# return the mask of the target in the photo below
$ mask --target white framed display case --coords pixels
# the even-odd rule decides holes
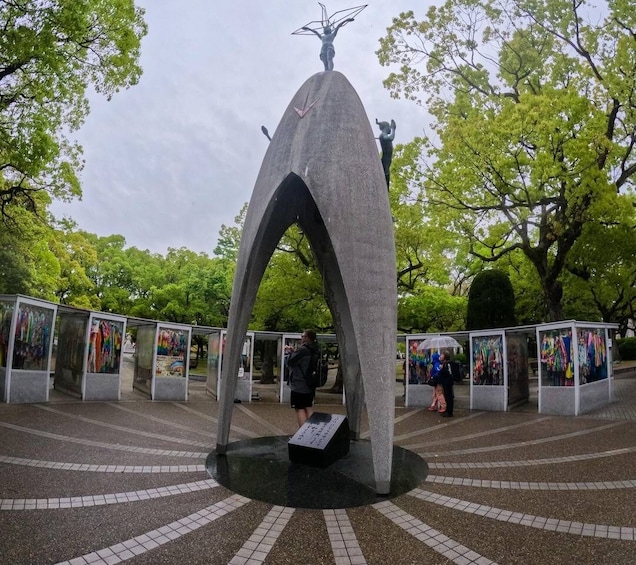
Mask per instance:
[[[220,379],[220,361],[221,339],[222,330],[218,329],[211,332],[208,337],[207,367],[206,388],[206,392],[218,400],[218,395]]]
[[[76,397],[81,398],[84,378],[86,369],[86,359],[88,328],[90,312],[86,310],[77,309],[64,306],[60,306],[57,311],[56,336],[56,344],[54,349],[55,367],[53,371],[53,387],[56,391]]]
[[[281,376],[279,386],[279,403],[290,403],[291,391],[289,384],[289,369],[287,363],[287,356],[284,352],[286,347],[290,346],[295,349],[301,346],[301,333],[284,333],[282,337],[282,343]]]
[[[148,321],[136,327],[137,332],[135,344],[134,365],[133,388],[138,391],[149,397],[152,397],[152,383],[154,371],[153,368],[156,345],[156,323]]]
[[[85,365],[86,369],[82,383],[82,399],[87,400],[121,400],[121,376],[123,356],[123,348],[126,331],[126,318],[119,316],[97,312],[91,312],[88,326],[88,330]]]
[[[47,402],[49,398],[49,391],[51,360],[57,304],[19,295],[0,295],[0,393],[4,402],[15,403]]]
[[[425,339],[440,335],[436,333],[431,333],[427,334],[415,334],[406,336],[406,350],[404,364],[405,407],[418,406],[427,406],[431,405],[434,389],[434,387],[426,384],[428,380],[433,354],[440,351],[435,349],[421,351],[417,348]]]
[[[530,385],[529,378],[530,370],[529,347],[529,339],[534,340],[535,334],[527,329],[519,330],[512,328],[506,330],[505,336],[506,340],[507,370],[506,376],[508,385],[507,387],[508,395],[507,402],[509,408],[519,406],[528,403],[530,398]]]
[[[287,356],[284,352],[285,346],[291,346],[295,349],[301,346],[301,333],[284,333],[282,336],[280,355],[281,376],[279,380],[279,388],[278,397],[280,403],[290,403],[291,391],[289,384],[289,369],[287,365]],[[329,361],[329,348],[331,348],[332,355],[334,348],[338,344],[335,334],[322,334],[316,338],[319,346],[320,355],[326,363]],[[343,385],[343,390],[341,395],[342,405],[346,405],[346,391]],[[324,388],[317,389],[315,393],[324,392],[331,382],[329,380]],[[327,370],[332,371],[333,367]],[[317,398],[313,402],[318,402]]]
[[[121,396],[121,370],[123,339],[126,327],[126,318],[119,316],[82,310],[61,305],[58,309],[57,341],[54,376],[54,390],[87,400],[119,400]]]
[[[317,338],[319,344],[321,357],[328,367],[328,376],[330,371],[332,375],[335,368],[336,373],[336,379],[340,364],[340,354],[339,345],[335,334],[320,334]],[[335,378],[333,384],[331,383],[329,375],[328,380],[324,387],[317,389],[316,393],[328,393],[329,387],[335,385]],[[342,405],[346,406],[346,388],[343,383],[341,398]],[[329,362],[330,358],[335,366],[330,367]],[[317,397],[316,402],[324,401],[322,399],[318,399]],[[333,362],[337,360],[337,364]]]
[[[191,335],[192,327],[185,325],[147,321],[137,326],[137,332],[133,388],[147,395],[153,400],[161,400],[184,401],[188,399],[188,381]]]
[[[470,350],[470,410],[508,411],[508,360],[506,342],[506,335],[504,330],[483,330],[469,333]]]
[[[579,415],[604,406],[612,400],[612,369],[611,340],[608,331],[616,325],[590,322],[564,321],[540,326],[536,328],[539,385],[538,392],[538,412],[543,414],[564,415]]]
[[[192,328],[187,325],[158,323],[156,329],[155,346],[153,368],[153,376],[151,386],[151,400],[188,400],[188,381],[191,334]]]
[[[247,332],[241,353],[234,400],[239,400],[242,402],[252,402],[252,374],[254,347],[254,332]],[[219,368],[218,375],[216,397],[218,399],[220,395],[222,376],[223,358],[224,354],[227,334],[227,330],[222,330],[220,337]]]

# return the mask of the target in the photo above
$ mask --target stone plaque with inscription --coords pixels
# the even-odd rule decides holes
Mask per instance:
[[[288,442],[289,461],[314,466],[325,467],[349,453],[350,432],[347,417],[343,415],[322,413],[315,412]]]

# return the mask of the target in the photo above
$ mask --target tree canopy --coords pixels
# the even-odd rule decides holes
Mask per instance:
[[[398,330],[406,333],[459,330],[464,328],[466,300],[466,282],[474,273],[468,257],[465,242],[454,233],[444,228],[445,211],[441,209],[433,210],[422,201],[414,197],[411,187],[411,164],[417,144],[397,145],[392,167],[399,173],[392,176],[389,196],[393,218],[397,265],[396,270],[398,298]]]
[[[611,0],[596,10],[585,1],[545,0],[448,0],[418,21],[411,11],[396,17],[379,46],[380,63],[397,67],[384,82],[394,97],[403,96],[425,106],[433,119],[431,134],[395,147],[389,196],[395,229],[399,330],[409,332],[464,329],[468,288],[476,274],[493,266],[507,274],[514,290],[517,321],[527,324],[567,317],[620,323],[623,330],[636,310],[636,220],[634,186],[636,167],[636,14],[629,0]],[[213,255],[169,248],[166,256],[127,246],[123,235],[103,237],[78,230],[72,221],[57,222],[46,213],[52,198],[71,198],[80,194],[81,149],[66,137],[88,114],[87,87],[109,96],[139,80],[139,44],[146,31],[142,11],[130,0],[0,1],[0,210],[5,229],[0,230],[0,292],[29,294],[67,304],[142,317],[213,326],[225,326],[246,206],[240,211],[233,226],[222,226]],[[303,232],[293,225],[278,244],[259,289],[250,326],[255,329],[292,331],[311,326],[326,332],[334,328],[318,266]]]
[[[120,89],[137,83],[142,72],[138,63],[141,39],[146,33],[143,10],[134,6],[133,0],[46,0],[0,0],[0,219],[10,227],[15,226],[14,203],[37,213],[39,201],[35,194],[45,190],[52,198],[69,199],[82,195],[77,173],[81,168],[81,148],[67,137],[82,124],[89,110],[85,94],[88,87],[109,97]]]
[[[0,294],[23,294],[54,301],[56,300],[61,272],[60,262],[48,244],[53,234],[53,230],[48,223],[39,221],[30,211],[21,206],[9,203],[10,213],[20,227],[15,230],[0,229]],[[48,205],[48,195],[40,193],[33,196],[38,200],[38,205],[44,210]]]
[[[418,22],[411,11],[399,15],[388,29],[377,55],[383,65],[399,65],[399,70],[390,74],[384,83],[394,97],[403,96],[425,105],[433,118],[433,136],[413,141],[421,149],[411,165],[413,181],[420,187],[422,200],[431,206],[442,206],[453,213],[443,221],[469,241],[471,254],[486,262],[496,262],[518,250],[523,254],[536,273],[550,320],[562,318],[563,281],[573,249],[590,225],[634,227],[634,175],[636,168],[636,13],[628,0],[605,2],[600,16],[586,1],[544,0],[449,0],[440,7],[430,7],[424,20]]]

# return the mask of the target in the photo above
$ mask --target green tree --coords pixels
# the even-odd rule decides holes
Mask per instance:
[[[222,224],[216,246],[213,252],[216,270],[215,268],[216,277],[214,285],[220,311],[220,315],[217,325],[223,326],[227,325],[227,319],[231,300],[232,286],[238,255],[242,231],[248,206],[248,203],[244,203],[239,213],[234,219],[235,223],[232,227]]]
[[[323,284],[315,258],[304,233],[295,226],[291,226],[283,236],[272,256],[263,276],[254,305],[250,328],[269,331],[301,331],[305,328],[311,327],[321,331],[333,331],[333,322],[325,301]],[[223,225],[220,230],[218,243],[214,250],[218,264],[217,272],[219,276],[216,287],[221,292],[217,295],[226,307],[225,322],[227,321],[233,276],[238,256],[241,235],[247,209],[247,202],[237,215],[233,226]],[[221,297],[225,279],[225,299]]]
[[[86,274],[94,286],[102,311],[153,319],[156,315],[156,310],[153,305],[153,289],[163,287],[166,281],[164,256],[134,247],[125,248],[126,239],[118,234],[102,237],[81,231],[82,236],[87,239],[95,250],[97,255],[97,261],[86,269]]]
[[[56,299],[60,303],[82,308],[99,310],[101,305],[95,286],[87,274],[90,269],[95,267],[97,260],[97,253],[86,233],[76,229],[77,225],[72,220],[62,220],[58,225],[58,229],[54,230],[49,241],[49,247],[59,261],[60,270],[57,282]]]
[[[222,225],[219,232],[219,237],[214,251],[214,255],[234,263],[237,261],[242,231],[248,206],[248,203],[244,203],[239,213],[234,219],[235,224],[231,226]]]
[[[157,319],[157,309],[154,299],[154,292],[156,288],[161,288],[166,284],[165,265],[165,259],[161,254],[152,253],[148,250],[141,250],[135,247],[125,248],[125,255],[130,266],[131,288],[130,298],[132,303],[129,311],[130,315],[144,318]]]
[[[60,261],[51,248],[50,242],[54,237],[54,232],[50,225],[36,217],[27,209],[14,203],[8,203],[7,208],[12,217],[16,219],[17,226],[14,230],[0,229],[0,294],[23,294],[48,300],[55,301],[61,270]],[[40,209],[45,210],[49,203],[48,195],[43,192],[34,196]]]
[[[314,255],[305,234],[295,226],[291,226],[283,236],[269,263],[258,291],[253,312],[252,323],[255,328],[272,331],[301,331],[305,328],[310,327],[322,332],[333,331],[333,322],[325,298],[325,290],[320,272]]]
[[[496,263],[496,268],[507,274],[509,280],[512,285],[515,298],[515,318],[518,325],[527,325],[541,323],[549,318],[548,310],[542,294],[539,278],[535,268],[519,249],[508,254]]]
[[[444,221],[469,241],[471,253],[485,262],[497,262],[518,249],[535,269],[550,320],[562,318],[563,279],[569,256],[588,224],[613,225],[630,216],[629,227],[634,227],[633,178],[636,168],[635,148],[636,124],[636,13],[628,0],[619,0],[603,4],[604,19],[584,1],[574,3],[563,0],[515,0],[505,5],[493,0],[448,0],[443,6],[430,8],[424,21],[417,21],[411,11],[394,19],[378,52],[382,65],[398,64],[400,70],[391,73],[384,83],[395,97],[403,96],[427,105],[437,139],[425,139],[419,159],[412,163],[413,179],[422,188],[421,198],[430,206],[441,206],[455,213]]]
[[[86,269],[86,273],[94,286],[96,294],[100,302],[100,309],[105,312],[124,314],[128,314],[132,306],[136,290],[133,281],[133,268],[129,257],[124,248],[126,241],[122,235],[113,235],[102,237],[84,232],[83,235],[89,240],[97,255],[97,261]]]
[[[75,0],[19,1],[1,0],[0,5],[0,155],[0,215],[5,224],[15,226],[16,221],[14,204],[38,212],[37,192],[46,191],[52,198],[69,199],[81,195],[77,173],[81,166],[81,148],[67,138],[66,133],[77,129],[83,122],[89,109],[85,93],[90,84],[97,92],[109,97],[118,90],[137,83],[141,72],[138,62],[141,38],[147,33],[142,9],[135,8],[133,0]]]
[[[395,152],[392,186],[389,196],[394,223],[394,233],[396,248],[398,304],[398,330],[406,332],[447,331],[462,329],[464,325],[467,281],[473,274],[475,260],[469,259],[467,242],[445,226],[449,213],[442,207],[427,207],[413,190],[413,175],[417,173],[410,165],[417,156],[421,147],[416,141],[405,146],[397,145]]]
[[[158,318],[179,323],[214,326],[227,321],[227,300],[225,283],[225,274],[222,269],[218,273],[219,262],[203,253],[196,253],[185,248],[169,249],[165,259],[164,268],[165,280],[163,285],[152,287],[152,302]]]
[[[595,310],[596,315],[593,319],[618,323],[621,335],[625,336],[630,320],[636,319],[636,243],[636,230],[626,222],[612,226],[603,226],[596,224],[588,225],[573,250],[567,268],[577,279],[577,297],[585,297]]]
[[[427,285],[419,289],[417,293],[400,296],[398,300],[398,331],[406,333],[419,333],[463,330],[465,326],[466,297],[453,295],[445,288]]]
[[[394,221],[394,235],[396,247],[398,293],[407,295],[417,291],[422,285],[450,285],[455,256],[462,248],[456,234],[440,228],[442,222],[432,216],[443,212],[443,210],[430,210],[412,189],[413,171],[409,166],[417,156],[420,148],[416,142],[405,146],[399,145],[395,148],[394,167],[396,172],[392,177],[392,188],[389,194],[391,209]]]

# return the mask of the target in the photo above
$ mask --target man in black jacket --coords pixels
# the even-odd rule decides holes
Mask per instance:
[[[303,332],[301,339],[301,346],[295,350],[290,346],[285,347],[285,352],[288,356],[287,362],[290,372],[289,384],[291,389],[291,397],[290,402],[292,407],[296,412],[298,427],[300,428],[313,413],[313,403],[315,391],[314,386],[311,380],[312,376],[312,357],[317,360],[319,353],[319,347],[316,341],[316,333],[312,330],[308,329]]]

